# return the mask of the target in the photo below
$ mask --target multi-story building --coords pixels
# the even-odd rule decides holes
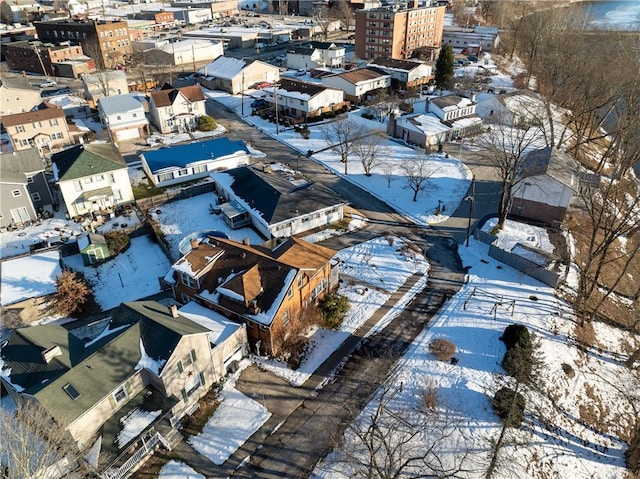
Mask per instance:
[[[362,59],[372,59],[380,57],[390,57],[396,59],[406,59],[411,58],[416,50],[427,48],[438,49],[441,45],[444,20],[445,7],[418,7],[416,0],[411,8],[395,10],[390,7],[356,11],[355,54]],[[439,52],[432,50],[431,55],[434,59]]]
[[[71,45],[69,41],[55,45],[51,43],[43,43],[39,41],[19,41],[21,42],[8,43],[4,48],[4,52],[7,62],[8,68],[12,70],[18,70],[36,73],[45,75],[60,76],[56,64],[60,62],[85,58],[81,45]]]
[[[110,68],[124,61],[132,52],[127,23],[123,21],[89,20],[80,20],[64,19],[59,20],[36,22],[35,25],[39,40],[52,42],[69,41],[73,44],[80,44],[85,53],[96,61],[99,67],[105,67]]]
[[[74,139],[70,133],[64,109],[55,107],[2,116],[1,122],[8,134],[14,150],[19,151],[26,150],[34,147],[54,149],[73,143]]]
[[[42,102],[40,90],[32,85],[27,79],[19,77],[14,78],[4,78],[0,79],[0,116],[10,115],[17,113],[24,113],[34,108]]]

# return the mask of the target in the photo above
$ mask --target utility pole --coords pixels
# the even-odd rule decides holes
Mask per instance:
[[[243,69],[241,77],[241,116],[244,116],[244,103],[245,79],[245,74]]]
[[[276,135],[280,134],[279,133],[279,123],[278,102],[278,93],[277,93],[279,85],[275,82],[273,85],[274,92],[275,106],[275,111],[276,131]]]
[[[192,53],[193,69],[194,73],[196,73],[196,69],[195,52],[195,48],[194,50],[195,45],[193,43],[192,46]]]
[[[467,230],[466,247],[470,246],[469,245],[470,232],[471,226],[472,212],[475,200],[475,174],[472,178],[471,191],[471,195],[465,199],[469,202],[469,206],[468,221]]]
[[[44,64],[41,57],[39,50],[36,44],[34,42],[32,45],[33,49],[37,56],[42,69],[43,73],[48,80],[49,76],[49,75],[45,68]]]

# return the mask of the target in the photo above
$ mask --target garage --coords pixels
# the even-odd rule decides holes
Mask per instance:
[[[131,128],[115,131],[115,141],[128,140],[135,139],[140,137],[140,133],[138,128]]]

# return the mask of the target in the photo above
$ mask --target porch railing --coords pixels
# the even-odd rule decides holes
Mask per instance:
[[[141,445],[133,454],[130,458],[125,461],[121,466],[117,467],[110,466],[106,471],[101,474],[101,479],[122,479],[138,465],[142,463],[147,456],[153,453],[158,446],[161,445],[171,451],[171,447],[169,443],[160,433],[157,432],[147,439],[141,439]]]

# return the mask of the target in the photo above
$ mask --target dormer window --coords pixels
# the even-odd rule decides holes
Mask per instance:
[[[185,273],[181,273],[181,282],[186,286],[192,289],[196,289],[196,282],[194,278]]]

